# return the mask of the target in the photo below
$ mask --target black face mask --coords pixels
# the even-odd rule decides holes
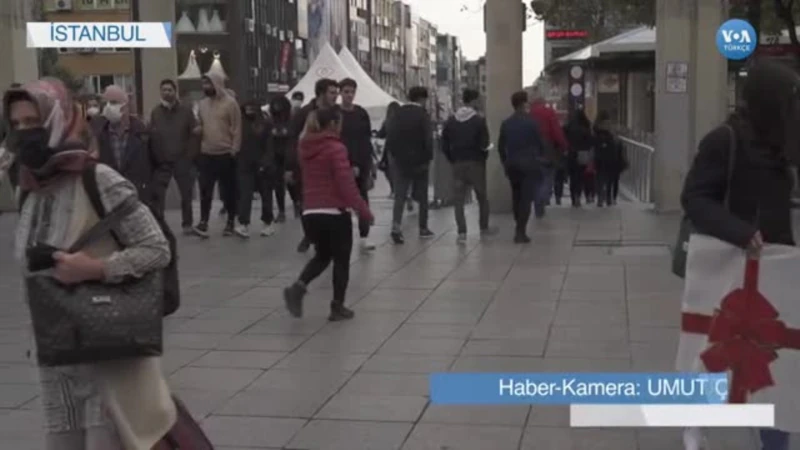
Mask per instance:
[[[49,137],[48,131],[43,127],[39,127],[29,129],[19,130],[14,132],[14,144],[20,163],[30,169],[35,170],[41,169],[49,160],[54,152],[48,145]]]
[[[251,120],[256,118],[258,113],[250,111],[246,111],[245,114],[244,114],[246,118],[251,119]]]
[[[205,89],[204,92],[206,96],[211,97],[215,96],[216,94],[216,90],[212,88],[213,89]]]

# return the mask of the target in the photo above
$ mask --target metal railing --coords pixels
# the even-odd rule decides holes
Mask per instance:
[[[646,144],[630,138],[619,136],[624,148],[629,166],[627,170],[621,175],[620,183],[622,188],[628,191],[635,199],[644,203],[653,203],[653,197],[654,154],[655,150],[654,146]]]

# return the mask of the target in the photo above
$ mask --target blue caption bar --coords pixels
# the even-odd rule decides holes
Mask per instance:
[[[687,373],[433,373],[430,378],[430,396],[432,403],[458,405],[523,404],[726,404],[728,392],[727,374]]]

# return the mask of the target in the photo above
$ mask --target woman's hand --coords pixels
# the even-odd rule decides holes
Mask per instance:
[[[83,252],[80,252],[71,254],[63,252],[55,252],[53,256],[56,262],[54,273],[55,278],[60,282],[68,285],[77,284],[87,281],[103,280],[104,276],[104,261],[90,256]]]
[[[761,250],[763,249],[764,243],[763,238],[759,230],[751,239],[746,250],[748,257],[752,259],[756,259],[760,257]]]

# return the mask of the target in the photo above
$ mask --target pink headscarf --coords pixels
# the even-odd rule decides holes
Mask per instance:
[[[119,124],[121,129],[127,129],[130,121],[130,111],[129,98],[128,94],[124,89],[117,85],[110,85],[105,88],[103,95],[103,99],[107,102],[113,102],[126,105],[127,107],[123,109],[122,119]]]
[[[90,152],[90,141],[86,122],[65,85],[60,80],[53,78],[44,78],[25,84],[22,88],[9,90],[5,95],[3,107],[6,119],[10,116],[11,104],[17,101],[30,101],[36,104],[43,121],[42,125],[49,133],[48,146],[55,151],[46,164],[35,172],[22,165],[20,169],[20,184],[23,190],[35,190],[48,184],[63,175],[82,172],[87,165],[94,162]]]

